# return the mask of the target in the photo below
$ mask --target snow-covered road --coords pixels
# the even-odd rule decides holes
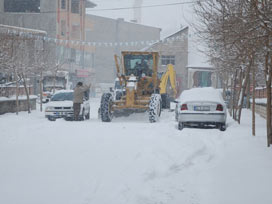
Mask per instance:
[[[149,124],[147,114],[138,114],[127,117],[114,119],[112,123],[102,123],[97,118],[97,110],[99,103],[99,99],[92,99],[91,108],[92,113],[90,121],[76,122],[69,122],[62,120],[51,122],[45,119],[43,114],[35,110],[32,114],[22,113],[17,116],[13,114],[0,115],[0,204],[181,204],[257,204],[271,204],[272,171],[272,151],[266,147],[265,132],[265,121],[257,116],[257,137],[251,136],[250,117],[250,111],[244,110],[241,126],[237,124],[228,117],[228,129],[224,132],[214,129],[200,129],[186,128],[182,131],[178,131],[173,112],[164,111],[159,123]]]

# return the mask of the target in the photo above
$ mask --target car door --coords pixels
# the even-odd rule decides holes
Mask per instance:
[[[90,105],[89,100],[88,100],[84,97],[83,101],[83,105],[82,110],[84,107],[85,113],[86,115],[88,113],[90,109]]]

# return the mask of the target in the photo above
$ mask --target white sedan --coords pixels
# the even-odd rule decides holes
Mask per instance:
[[[178,121],[178,129],[181,130],[186,126],[213,126],[218,128],[222,131],[226,131],[226,124],[227,110],[223,99],[220,91],[210,87],[206,88],[195,88],[188,90],[182,92],[181,96],[177,99],[176,114],[176,118]]]
[[[73,108],[73,90],[63,90],[57,92],[52,96],[51,100],[47,105],[45,109],[45,117],[49,119],[47,120],[54,121],[59,118],[63,118],[66,120],[72,120],[74,119]],[[84,101],[82,105],[81,103],[80,118],[82,120],[91,118],[90,117],[90,105],[88,99],[84,98]]]

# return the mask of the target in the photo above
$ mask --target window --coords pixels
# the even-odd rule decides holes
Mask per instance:
[[[66,9],[66,0],[61,0],[61,9]]]
[[[72,26],[71,37],[75,39],[79,39],[80,37],[80,25],[74,24]]]
[[[194,87],[210,87],[212,85],[212,81],[211,78],[212,72],[204,71],[196,71],[193,75]]]
[[[147,76],[152,76],[153,61],[153,57],[151,54],[145,55],[134,55],[126,54],[124,57],[124,61],[125,71],[126,75],[130,75],[132,74],[136,76],[140,76],[143,74],[145,74]]]
[[[171,64],[175,65],[175,56],[171,55],[162,55],[161,58],[161,65],[166,65]]]
[[[82,65],[81,60],[81,51],[80,50],[76,50],[76,58],[75,63],[78,65]]]
[[[76,65],[83,66],[84,60],[83,52],[82,51],[71,48],[70,62],[72,62],[76,64]]]
[[[84,65],[87,67],[93,67],[94,57],[93,53],[85,52],[84,55],[85,53],[84,60]]]
[[[71,12],[74,13],[79,14],[79,0],[72,0],[71,3]]]
[[[76,50],[75,49],[71,49],[70,61],[73,62],[75,62],[76,58]]]
[[[40,13],[40,0],[23,0],[25,1],[19,0],[4,0],[4,11],[7,12],[15,12],[32,13]]]
[[[66,32],[66,21],[65,20],[61,20],[61,36],[65,36]]]
[[[57,57],[60,62],[64,62],[65,60],[69,58],[67,54],[67,48],[66,48],[62,46],[58,46],[57,49]]]

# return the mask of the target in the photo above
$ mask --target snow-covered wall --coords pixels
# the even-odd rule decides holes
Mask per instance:
[[[4,97],[0,97],[0,115],[7,113],[12,113],[16,112],[16,101],[15,97],[9,98]],[[19,100],[19,111],[27,111],[27,102],[26,97],[20,97]],[[30,102],[31,110],[36,110],[36,101],[37,97],[35,96],[30,96]]]

